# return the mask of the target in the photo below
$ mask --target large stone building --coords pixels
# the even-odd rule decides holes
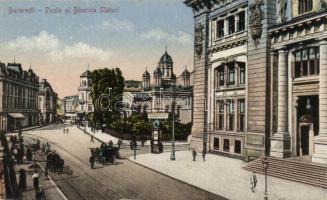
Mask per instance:
[[[23,127],[34,126],[38,125],[38,101],[39,81],[39,77],[34,73],[32,69],[25,71],[22,68],[21,64],[15,63],[8,63],[7,66],[3,63],[0,63],[0,126],[0,130],[6,131],[10,131],[19,129]]]
[[[178,120],[182,123],[190,123],[192,120],[192,95],[193,73],[190,73],[186,68],[178,78],[174,73],[172,56],[171,57],[166,50],[159,60],[158,65],[154,70],[152,81],[150,73],[146,70],[142,76],[142,82],[134,81],[125,81],[124,97],[125,101],[135,110],[145,110],[149,113],[166,113],[171,112],[172,108],[174,81],[176,81],[176,88],[175,92],[176,96],[176,112],[178,116]]]
[[[58,97],[57,93],[53,90],[51,85],[50,84],[46,79],[42,79],[39,83],[38,101],[39,113],[39,124],[47,124],[54,123],[56,119],[57,115],[57,101]]]
[[[310,156],[314,162],[327,163],[327,41],[326,1],[318,0],[216,0],[184,0],[185,4],[193,9],[194,16],[195,36],[194,75],[194,92],[193,123],[191,146],[200,150],[205,145],[210,151],[243,158],[256,157],[264,154],[284,158],[292,156]]]

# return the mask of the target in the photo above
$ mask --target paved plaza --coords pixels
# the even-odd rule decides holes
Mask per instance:
[[[192,162],[192,155],[191,151],[176,151],[176,161],[170,161],[170,153],[156,154],[147,154],[139,155],[135,161],[132,156],[130,160],[144,166],[200,188],[225,197],[232,200],[260,200],[264,199],[264,175],[257,174],[258,183],[255,192],[253,193],[250,188],[250,177],[251,173],[242,169],[242,166],[246,164],[243,161],[212,154],[207,154],[205,163],[203,160],[201,154],[198,155],[196,162]],[[282,179],[272,177],[268,177],[268,191],[269,199],[276,200],[322,200],[327,198],[327,190],[325,189]]]

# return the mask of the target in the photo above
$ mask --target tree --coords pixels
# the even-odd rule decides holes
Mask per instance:
[[[105,68],[103,69],[98,69],[93,71],[89,74],[89,78],[92,84],[92,90],[91,92],[92,102],[94,106],[94,114],[91,118],[92,124],[105,124],[109,127],[111,127],[111,123],[120,118],[120,112],[124,106],[122,102],[123,98],[124,82],[124,78],[120,69],[116,68],[112,69]]]

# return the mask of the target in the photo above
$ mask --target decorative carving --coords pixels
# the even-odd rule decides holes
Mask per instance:
[[[251,4],[250,5],[250,13],[251,11],[250,18],[250,28],[252,37],[255,45],[259,44],[260,39],[262,34],[262,21],[264,18],[264,13],[262,10],[261,6],[264,4],[262,0],[255,0],[255,2]]]
[[[286,21],[286,17],[287,5],[287,0],[278,0],[279,7],[278,18],[279,16],[279,21],[282,23]]]
[[[201,58],[202,53],[203,49],[203,44],[204,36],[203,29],[204,31],[204,26],[202,25],[198,25],[195,29],[195,52],[199,59],[200,58]]]

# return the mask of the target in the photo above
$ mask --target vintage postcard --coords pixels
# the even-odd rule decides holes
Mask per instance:
[[[0,199],[45,200],[224,200],[327,200],[327,0],[0,0]]]

